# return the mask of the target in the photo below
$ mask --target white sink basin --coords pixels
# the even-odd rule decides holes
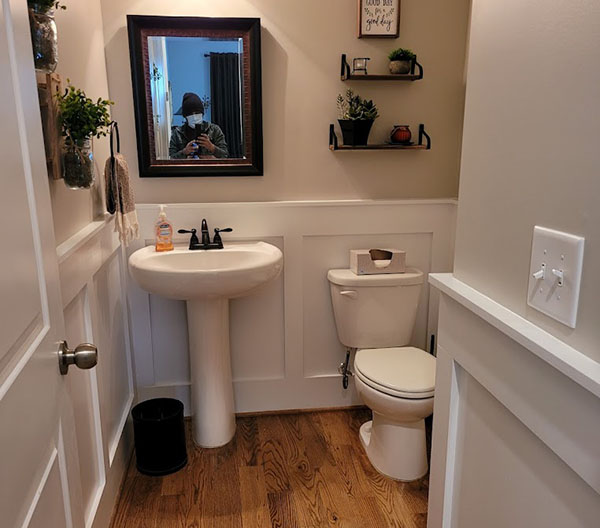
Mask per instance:
[[[175,247],[174,251],[156,252],[153,246],[148,246],[133,253],[129,260],[130,273],[136,281],[145,291],[174,299],[186,300],[224,297],[231,298],[246,295],[278,276],[282,268],[282,252],[276,247],[263,242],[251,243],[231,244],[220,250],[197,250],[191,251],[186,247]]]
[[[224,249],[190,251],[187,246],[175,247],[174,251],[156,252],[152,245],[136,251],[129,258],[130,273],[141,288],[148,292],[173,299],[186,300],[189,341],[191,382],[191,399],[193,418],[194,441],[201,447],[219,447],[229,442],[235,434],[235,413],[229,344],[229,299],[250,294],[278,276],[283,266],[283,255],[277,247],[263,242],[227,244]]]

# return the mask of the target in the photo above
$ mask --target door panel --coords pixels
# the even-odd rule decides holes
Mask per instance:
[[[62,481],[59,463],[58,451],[55,448],[52,452],[44,473],[37,489],[36,500],[32,501],[30,512],[23,525],[24,528],[34,528],[63,527],[68,528],[72,526],[72,520],[69,513],[65,510],[64,503],[64,491],[62,487]]]
[[[0,275],[0,290],[5,308],[0,319],[0,380],[4,380],[8,377],[9,367],[13,367],[30,349],[31,345],[43,330],[42,317],[43,310],[47,308],[41,298],[40,281],[44,280],[39,247],[36,251],[32,223],[32,193],[27,191],[31,186],[32,175],[19,149],[15,150],[15,145],[19,140],[20,130],[17,107],[15,103],[15,84],[10,76],[1,75],[0,82],[3,139],[0,143],[0,159],[2,159],[2,193],[0,193],[0,209],[4,222],[2,233],[2,265],[3,271]],[[10,70],[11,64],[10,52],[7,42],[6,26],[4,22],[0,28],[0,67],[3,72]],[[10,134],[11,140],[5,141],[5,134]]]
[[[71,519],[71,496],[77,496],[77,483],[69,479],[65,453],[77,457],[76,445],[66,438],[63,450],[61,421],[67,431],[72,425],[72,414],[63,379],[58,372],[58,341],[63,338],[64,328],[48,180],[30,38],[27,4],[24,0],[3,0],[0,6],[0,116],[0,144],[2,193],[0,199],[4,221],[2,232],[2,272],[0,276],[0,297],[2,304],[0,319],[0,517],[3,527],[39,526],[77,528],[82,526],[82,515]]]
[[[61,400],[59,383],[53,383],[49,370],[57,370],[56,352],[40,350],[36,352],[0,401],[0,467],[2,468],[0,478],[0,511],[6,526],[15,527],[20,525],[33,500],[37,483],[40,482],[48,461],[48,453],[56,449],[58,434],[58,414],[56,408],[56,402]]]

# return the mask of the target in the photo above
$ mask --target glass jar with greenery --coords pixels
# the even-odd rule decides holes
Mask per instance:
[[[344,97],[340,93],[337,98],[337,104],[339,115],[338,122],[341,128],[344,144],[349,145],[366,145],[371,128],[374,121],[379,115],[377,107],[372,100],[366,100],[362,98],[351,89],[347,89]]]
[[[95,102],[86,96],[83,91],[74,87],[69,83],[65,93],[58,95],[60,121],[63,140],[63,177],[66,185],[72,189],[86,189],[91,187],[95,178],[94,161],[91,146],[92,137],[106,136],[111,122],[109,111],[111,101],[100,98]]]
[[[36,70],[46,73],[51,73],[55,71],[58,61],[58,53],[57,30],[54,18],[54,9],[66,9],[66,7],[55,0],[28,0],[29,16],[32,43],[34,58],[34,62]]]

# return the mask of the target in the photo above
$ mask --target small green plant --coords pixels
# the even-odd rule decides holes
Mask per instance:
[[[351,89],[347,89],[344,97],[340,93],[337,97],[337,106],[339,114],[339,119],[344,120],[375,120],[379,115],[377,107],[372,100],[366,100],[362,98]]]
[[[35,10],[35,11],[44,12],[50,11],[51,9],[62,10],[66,10],[67,8],[65,5],[56,0],[28,0],[28,7]]]
[[[394,50],[389,53],[388,58],[391,61],[403,61],[408,60],[410,61],[415,59],[416,55],[409,49],[398,48]]]
[[[95,102],[86,96],[85,92],[72,86],[67,78],[68,85],[64,94],[57,95],[62,135],[65,139],[66,143],[82,147],[85,141],[95,137],[106,136],[111,122],[109,108],[114,102],[100,98]]]

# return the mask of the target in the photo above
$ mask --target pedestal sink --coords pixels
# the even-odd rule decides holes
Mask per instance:
[[[130,273],[141,288],[148,292],[169,298],[187,301],[194,441],[201,447],[216,447],[224,445],[232,439],[235,433],[235,416],[229,344],[229,299],[248,295],[279,276],[283,265],[283,257],[279,248],[263,242],[251,243],[227,244],[224,249],[212,250],[190,250],[185,247],[178,247],[168,252],[156,252],[152,245],[133,252],[129,259]]]

